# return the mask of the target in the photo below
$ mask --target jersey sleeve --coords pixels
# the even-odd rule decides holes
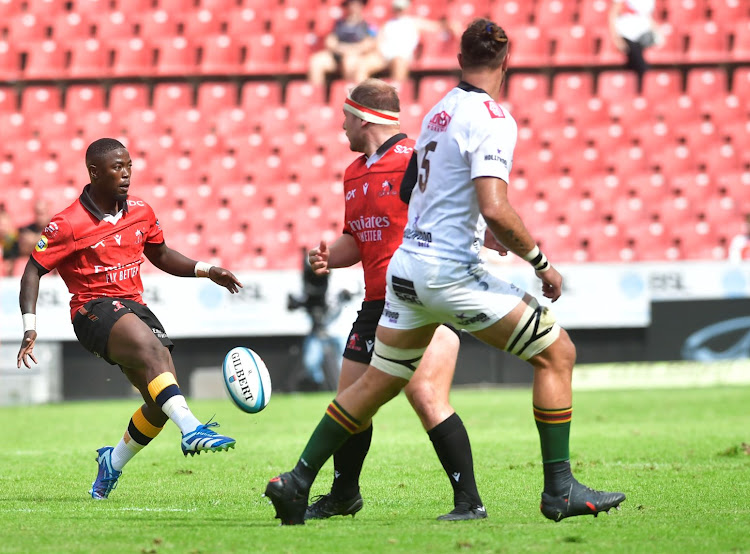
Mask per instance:
[[[153,244],[161,244],[165,242],[162,229],[156,216],[152,208],[149,205],[149,221],[150,225],[146,239],[146,243]]]
[[[32,259],[38,267],[48,272],[54,269],[70,254],[75,251],[75,241],[70,223],[63,216],[55,215],[52,220],[44,229],[31,255]]]
[[[418,156],[416,150],[414,150],[401,183],[399,191],[399,195],[402,202],[408,205],[414,188],[416,184],[418,175]]]
[[[476,124],[471,127],[468,143],[469,149],[468,153],[471,165],[471,178],[486,177],[496,177],[508,182],[517,136],[517,128],[513,118],[505,114],[502,107],[493,101],[483,102],[480,116],[476,118]]]

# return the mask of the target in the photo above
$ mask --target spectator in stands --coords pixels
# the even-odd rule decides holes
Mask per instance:
[[[32,253],[33,249],[46,225],[50,220],[49,208],[46,201],[40,199],[35,202],[34,207],[34,220],[28,224],[23,226],[18,229],[18,249],[20,257],[26,258]]]
[[[612,40],[616,47],[627,56],[626,68],[631,69],[637,73],[640,79],[649,67],[644,56],[645,49],[660,43],[662,39],[653,17],[655,6],[655,0],[614,0],[610,10],[609,19],[609,29]]]
[[[387,71],[393,81],[402,82],[408,78],[412,61],[421,37],[422,33],[440,33],[461,35],[462,30],[459,25],[452,23],[445,19],[439,21],[427,19],[415,16],[409,14],[410,0],[392,0],[392,16],[383,26],[377,34],[377,48],[367,56],[359,67],[359,72],[355,80],[359,82],[382,71]]]
[[[12,220],[8,212],[6,211],[4,205],[0,209],[0,241],[2,244],[2,267],[0,270],[0,275],[5,276],[12,275],[15,262],[19,256],[18,245],[18,235],[17,230],[13,227]]]
[[[750,212],[745,216],[744,231],[741,233],[733,237],[730,243],[728,251],[728,257],[731,262],[736,263],[750,260]]]
[[[326,74],[339,71],[343,79],[352,81],[357,79],[358,66],[361,64],[362,58],[370,54],[375,49],[375,30],[364,20],[364,10],[367,0],[344,0],[345,16],[335,22],[333,30],[325,37],[324,49],[311,56],[308,74],[308,80],[315,85],[325,85]]]

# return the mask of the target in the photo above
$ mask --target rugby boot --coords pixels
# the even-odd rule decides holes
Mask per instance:
[[[482,505],[473,505],[467,502],[458,502],[452,511],[437,518],[438,521],[457,521],[483,519],[488,517],[487,516],[486,508]]]
[[[305,520],[312,519],[325,519],[339,515],[344,516],[349,515],[353,516],[363,508],[363,500],[359,492],[350,498],[343,498],[337,497],[332,494],[321,495],[315,498],[313,503],[307,507],[305,514]]]
[[[265,491],[265,496],[269,498],[273,504],[276,511],[276,518],[281,520],[281,525],[304,525],[305,515],[308,503],[309,491],[304,489],[297,481],[294,477],[291,472],[287,472],[271,479],[268,484]]]
[[[211,429],[213,427],[219,427],[218,422],[209,422],[182,436],[181,445],[184,456],[199,454],[204,451],[208,451],[215,452],[224,450],[228,450],[235,447],[236,440],[227,436],[220,435]]]
[[[544,516],[551,520],[558,521],[568,517],[584,515],[592,515],[596,516],[601,512],[607,512],[613,508],[619,509],[619,504],[626,499],[625,493],[599,491],[591,489],[573,479],[567,494],[559,496],[552,496],[542,492],[540,509]]]
[[[110,493],[116,486],[119,478],[122,472],[113,469],[111,461],[111,457],[113,449],[110,445],[97,450],[98,455],[96,459],[98,464],[98,471],[97,476],[89,492],[93,499],[100,500],[107,499]]]

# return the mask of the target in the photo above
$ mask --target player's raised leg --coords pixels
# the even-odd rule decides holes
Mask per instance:
[[[542,493],[541,510],[545,517],[556,521],[573,516],[590,514],[594,515],[617,506],[626,499],[624,493],[597,491],[584,486],[575,479],[570,469],[569,437],[572,414],[572,373],[576,355],[575,348],[566,331],[559,326],[549,309],[541,306],[527,294],[523,300],[504,318],[487,328],[473,333],[477,338],[530,362],[534,368],[533,401],[534,413],[540,439],[544,472],[544,489]]]
[[[455,521],[487,518],[487,513],[479,494],[475,481],[472,452],[469,437],[463,422],[450,403],[449,395],[455,371],[460,342],[459,336],[457,332],[445,326],[441,326],[436,329],[433,338],[423,356],[418,369],[404,391],[420,420],[431,441],[444,470],[453,489],[454,497],[454,510],[439,517],[438,520]]]
[[[235,446],[236,440],[217,433],[211,428],[219,426],[216,422],[201,423],[193,414],[180,390],[176,380],[174,366],[169,352],[155,336],[149,327],[134,314],[126,314],[115,323],[110,334],[108,348],[108,356],[114,361],[120,364],[129,380],[141,393],[145,400],[150,399],[157,405],[162,412],[178,426],[182,434],[182,450],[184,455],[194,455],[204,451],[216,451],[227,450]]]

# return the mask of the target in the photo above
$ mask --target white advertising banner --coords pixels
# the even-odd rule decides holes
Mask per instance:
[[[586,264],[558,266],[564,278],[564,295],[552,307],[558,319],[566,328],[603,328],[644,327],[650,324],[650,304],[652,300],[677,300],[750,297],[750,264],[695,262],[673,263]],[[144,274],[145,301],[162,322],[170,336],[176,338],[192,337],[302,335],[309,331],[311,322],[303,310],[290,311],[287,307],[289,294],[299,295],[302,289],[301,272],[291,270],[237,273],[245,288],[236,296],[206,279],[179,278],[163,274]],[[69,294],[59,276],[45,276],[40,283],[37,326],[40,340],[75,340],[69,313]],[[18,303],[20,280],[16,278],[0,278],[0,341],[21,341],[22,325]],[[333,300],[343,288],[354,295],[341,316],[341,327],[350,325],[362,298],[362,278],[361,269],[333,270],[328,293]],[[540,283],[527,263],[488,263],[489,269],[541,299]]]

